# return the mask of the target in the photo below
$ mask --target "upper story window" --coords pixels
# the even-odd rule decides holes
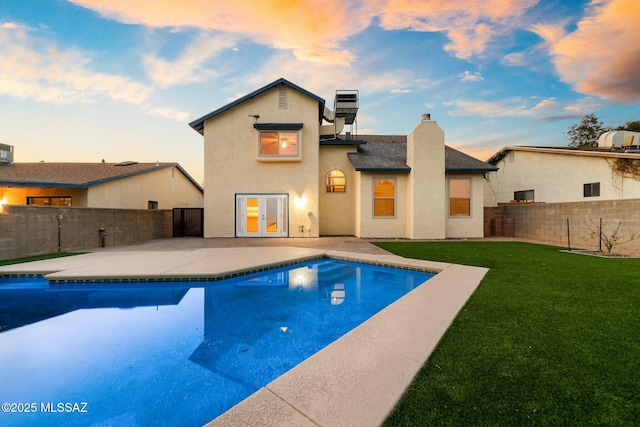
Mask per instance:
[[[454,217],[471,217],[471,181],[468,177],[464,179],[449,179],[449,216]]]
[[[265,132],[260,132],[260,156],[299,156],[299,140],[297,132],[278,131],[272,132]]]
[[[515,191],[514,194],[514,200],[519,203],[532,203],[535,201],[534,196],[534,190],[526,190],[524,191]]]
[[[393,178],[377,178],[373,180],[373,217],[388,217],[390,218],[395,217],[395,194],[396,180]]]
[[[344,193],[346,190],[346,175],[340,170],[334,169],[327,173],[325,178],[326,188],[326,192],[331,193]]]
[[[301,123],[293,124],[277,124],[279,123],[261,124],[254,124],[254,128],[259,129],[258,148],[258,156],[264,159],[269,158],[282,158],[299,159],[301,155],[301,130],[303,125]]]
[[[600,196],[600,183],[598,182],[596,183],[590,183],[584,184],[583,189],[583,193],[584,197],[596,197]]]

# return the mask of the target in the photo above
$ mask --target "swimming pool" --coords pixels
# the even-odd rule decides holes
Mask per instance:
[[[379,267],[329,259],[324,259],[217,282],[47,284],[44,280],[11,279],[0,282],[0,400],[14,405],[5,413],[0,413],[0,422],[15,425],[202,425],[356,326],[431,277],[428,273]]]

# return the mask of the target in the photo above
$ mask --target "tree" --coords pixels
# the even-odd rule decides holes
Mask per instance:
[[[628,122],[623,126],[618,127],[617,130],[625,130],[629,131],[640,132],[640,121],[630,121],[632,122]]]
[[[585,116],[580,123],[572,125],[566,133],[570,140],[569,147],[594,147],[598,145],[598,139],[601,134],[612,129],[606,126],[592,113]]]

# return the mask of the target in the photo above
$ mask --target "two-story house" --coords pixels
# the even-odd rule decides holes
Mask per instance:
[[[365,238],[439,239],[483,236],[483,176],[498,169],[444,145],[444,131],[425,114],[414,130],[406,136],[357,135],[343,129],[354,124],[358,109],[358,91],[337,91],[332,111],[326,105],[324,99],[284,79],[279,79],[190,123],[191,127],[204,136],[205,214],[204,237],[317,237],[321,235],[352,235]]]

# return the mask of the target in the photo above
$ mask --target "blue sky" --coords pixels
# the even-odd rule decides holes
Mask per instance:
[[[16,162],[87,162],[135,160],[142,162],[179,162],[198,182],[203,182],[203,140],[187,123],[241,96],[282,77],[324,98],[331,107],[336,89],[359,89],[360,101],[357,130],[361,134],[409,134],[425,112],[444,129],[447,144],[484,160],[506,145],[567,145],[566,130],[592,112],[608,126],[617,126],[640,118],[640,4],[635,0],[562,1],[558,0],[480,0],[459,2],[427,0],[346,1],[342,0],[215,1],[203,0],[0,0],[0,143],[14,145]]]

